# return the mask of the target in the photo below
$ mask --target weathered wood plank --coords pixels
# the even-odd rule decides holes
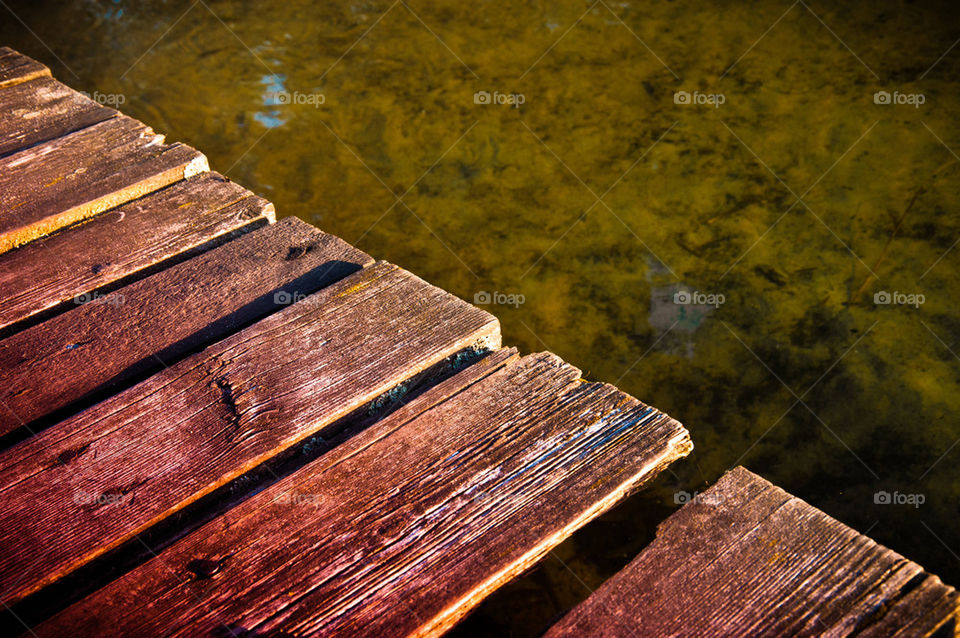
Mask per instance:
[[[180,144],[167,145],[149,127],[124,116],[119,116],[48,142],[0,158],[0,253],[70,224],[92,216],[180,180],[208,170],[206,158],[196,150]]]
[[[48,141],[117,116],[116,110],[102,106],[50,77],[41,77],[0,91],[0,157],[39,143]]]
[[[419,373],[468,348],[499,346],[499,325],[493,317],[391,265],[380,262],[314,294],[10,449],[0,455],[0,597],[8,604],[104,552],[306,437],[329,434],[328,426]]]
[[[958,593],[920,567],[744,469],[736,468],[660,525],[655,541],[624,569],[556,624],[545,636],[692,636],[698,637],[745,636],[928,636],[947,626],[951,636],[957,627]]]
[[[606,385],[580,381],[578,371],[547,352],[513,362],[441,401],[414,399],[404,408],[166,549],[156,557],[34,629],[40,637],[68,631],[75,636],[149,635],[153,636],[266,635],[418,636],[440,635],[494,589],[533,564],[561,540],[692,447],[686,432],[677,422]]]
[[[335,237],[321,232],[293,217],[276,223],[103,296],[91,297],[88,303],[0,341],[0,404],[0,435],[47,416],[94,393],[115,389],[128,380],[158,370],[198,347],[214,341],[289,303],[289,298],[304,297],[373,263],[372,258]]]
[[[205,173],[177,183],[89,220],[0,255],[0,330],[112,283],[157,266],[179,254],[198,249],[235,231],[275,219],[273,205],[216,173]]]
[[[44,65],[7,47],[0,47],[0,89],[12,86],[41,77],[50,76],[50,70]]]

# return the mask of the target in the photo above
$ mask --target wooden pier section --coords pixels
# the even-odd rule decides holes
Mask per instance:
[[[915,564],[742,468],[736,468],[661,524],[655,540],[631,563],[551,629],[545,638],[564,636],[684,636],[708,638],[731,636],[856,636],[881,638],[891,636],[954,636],[957,632],[958,593]]]
[[[564,539],[692,450],[689,434],[676,420],[606,384],[586,382],[577,369],[548,352],[523,356],[502,344],[496,317],[293,217],[276,221],[273,205],[209,169],[205,156],[55,81],[45,65],[0,47],[0,603],[0,636],[435,636],[443,633],[500,586],[534,565]],[[821,635],[952,635],[956,631],[957,593],[914,565],[745,471],[737,469],[706,494],[723,494],[722,506],[691,502],[663,524],[659,538],[635,562],[552,629],[549,635]]]

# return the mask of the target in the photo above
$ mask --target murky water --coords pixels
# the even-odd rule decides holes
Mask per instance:
[[[529,351],[551,349],[582,368],[588,377],[610,382],[677,417],[691,430],[696,450],[649,488],[563,544],[542,566],[496,595],[456,631],[461,635],[534,635],[629,560],[651,538],[656,523],[676,507],[677,493],[703,489],[733,464],[742,464],[956,584],[960,584],[960,317],[959,137],[960,21],[948,2],[819,3],[461,2],[136,2],[91,0],[71,3],[13,2],[0,10],[0,41],[48,63],[58,77],[75,87],[117,101],[126,112],[207,153],[214,167],[276,203],[280,215],[297,215],[468,300],[487,301],[503,323],[505,342]]]

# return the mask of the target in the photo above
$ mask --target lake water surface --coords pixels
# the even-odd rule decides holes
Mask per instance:
[[[0,41],[49,64],[58,78],[207,153],[214,168],[276,203],[279,215],[295,215],[468,300],[481,302],[502,320],[505,341],[526,352],[550,349],[581,368],[588,378],[612,383],[677,418],[690,429],[696,448],[690,457],[554,551],[541,566],[496,594],[454,634],[533,636],[630,560],[653,536],[656,522],[739,463],[960,586],[960,270],[960,130],[960,13],[948,2],[555,2],[363,1],[349,2],[129,1],[7,2],[0,9]]]

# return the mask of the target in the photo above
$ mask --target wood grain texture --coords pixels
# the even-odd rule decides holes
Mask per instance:
[[[744,469],[736,468],[660,525],[656,539],[634,561],[556,624],[545,636],[687,636],[691,637],[762,636],[930,636],[939,629],[952,636],[957,630],[958,597],[956,591],[911,562]]]
[[[499,346],[499,324],[489,315],[396,267],[380,262],[292,305],[128,389],[6,450],[0,457],[0,592],[4,603],[10,603],[128,539],[133,535],[309,436],[328,434],[330,425],[421,372],[468,348]]]
[[[50,76],[50,70],[42,64],[7,47],[0,47],[0,90],[9,87],[44,76]]]
[[[89,220],[0,255],[0,330],[35,315],[120,280],[157,266],[181,253],[192,251],[241,229],[275,220],[274,206],[216,173],[205,173],[177,183]]]
[[[293,217],[254,232],[103,296],[91,297],[88,303],[0,341],[0,435],[44,417],[97,392],[113,390],[131,378],[153,372],[201,346],[222,338],[268,313],[289,304],[294,297],[304,297],[374,262],[369,256],[333,236],[321,232]]]
[[[48,141],[117,116],[117,111],[103,106],[49,77],[41,77],[0,91],[0,157],[42,142]]]
[[[147,126],[124,116],[118,116],[59,138],[0,158],[0,253],[41,236],[152,192],[179,180],[208,170],[207,159],[195,149],[179,144],[168,145]]]
[[[37,635],[112,636],[416,636],[439,635],[499,586],[532,565],[561,540],[691,448],[687,433],[676,421],[606,385],[583,382],[578,371],[547,352],[515,360],[441,401],[426,395],[166,549],[156,557],[36,628]]]

